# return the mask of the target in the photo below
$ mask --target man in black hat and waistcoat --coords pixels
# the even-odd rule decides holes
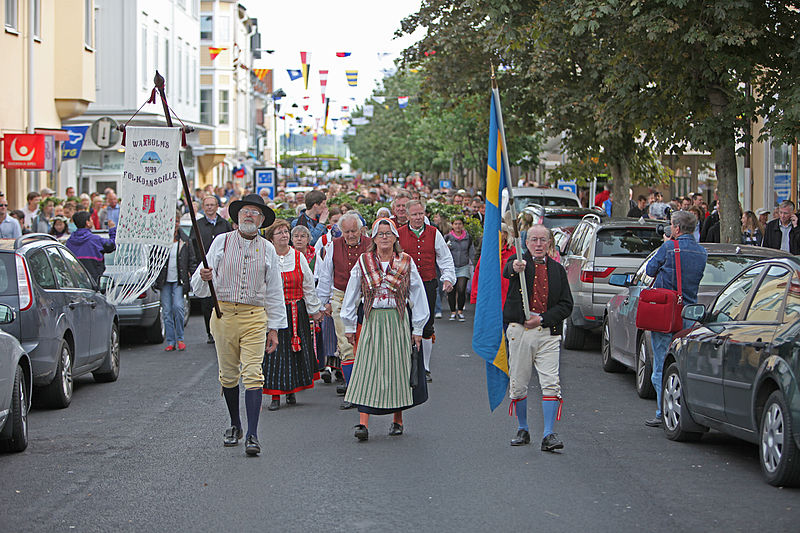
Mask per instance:
[[[245,400],[248,425],[245,450],[248,456],[258,455],[261,449],[257,436],[257,428],[261,405],[264,380],[262,365],[265,351],[270,353],[276,350],[278,342],[277,330],[288,327],[278,257],[272,244],[258,234],[259,228],[266,228],[274,222],[275,215],[258,194],[250,194],[230,204],[229,213],[238,229],[220,235],[212,242],[207,257],[209,268],[198,267],[192,278],[192,287],[196,295],[202,297],[210,295],[208,282],[213,280],[222,316],[212,315],[210,325],[214,337],[219,366],[219,377],[230,416],[231,425],[224,435],[224,447],[236,446],[243,435],[239,411],[239,378],[245,387]]]

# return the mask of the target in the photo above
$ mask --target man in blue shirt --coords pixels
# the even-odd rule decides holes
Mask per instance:
[[[677,290],[677,276],[675,256],[674,240],[678,240],[680,257],[682,302],[684,306],[697,303],[697,296],[700,282],[706,265],[708,253],[704,247],[698,244],[693,235],[697,222],[696,215],[687,211],[677,211],[671,215],[671,238],[662,245],[646,266],[646,274],[655,278],[653,287]],[[646,426],[660,427],[662,423],[661,401],[662,397],[662,372],[667,349],[673,337],[672,333],[651,332],[653,352],[653,365],[651,381],[656,390],[657,406],[655,418],[645,421]],[[690,327],[690,323],[684,320],[684,327]]]
[[[329,212],[327,206],[325,192],[314,190],[305,195],[305,201],[306,209],[292,223],[292,228],[299,224],[308,228],[311,234],[310,245],[314,246],[319,238],[328,231],[326,224]]]
[[[22,235],[21,228],[18,220],[8,216],[8,205],[6,197],[3,194],[0,198],[0,238],[5,239],[16,239]]]
[[[120,213],[120,206],[116,194],[110,191],[106,195],[106,206],[99,214],[99,221],[102,229],[109,229],[108,221],[111,220],[116,227],[118,224]]]

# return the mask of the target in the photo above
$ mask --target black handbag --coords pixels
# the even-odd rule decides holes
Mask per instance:
[[[411,388],[414,389],[418,386],[419,378],[419,374],[420,354],[415,343],[412,341],[411,357],[410,384]]]

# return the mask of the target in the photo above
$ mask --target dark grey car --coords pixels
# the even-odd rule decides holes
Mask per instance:
[[[69,249],[52,236],[41,234],[29,234],[14,240],[0,240],[0,301],[15,310],[16,318],[8,324],[0,324],[0,328],[17,338],[31,361],[35,391],[34,398],[55,407],[66,407],[71,403],[74,377],[91,372],[98,382],[116,381],[120,364],[118,319],[115,308],[107,301],[86,270]]]
[[[30,360],[17,339],[5,332],[0,330],[0,451],[6,451],[17,452],[22,451],[28,446],[28,413],[31,403],[32,379],[32,372]],[[15,320],[15,313],[8,305],[0,304],[0,324],[9,324]]]
[[[635,371],[637,392],[641,398],[655,398],[655,391],[651,382],[653,356],[650,333],[636,328],[636,313],[641,289],[652,286],[654,279],[646,274],[645,269],[647,264],[656,252],[654,250],[642,263],[634,275],[612,275],[609,280],[609,284],[625,288],[622,292],[616,295],[608,302],[603,322],[601,346],[602,364],[605,371],[610,372],[620,371],[626,367]],[[719,291],[731,278],[748,266],[766,257],[790,257],[789,253],[754,246],[723,244],[701,243],[708,253],[708,261],[701,280],[698,295],[698,302],[707,305],[713,301]]]

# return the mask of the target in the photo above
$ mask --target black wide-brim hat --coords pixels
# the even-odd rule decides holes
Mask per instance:
[[[259,208],[264,216],[264,220],[261,225],[261,228],[265,228],[273,224],[275,219],[275,214],[272,209],[267,206],[260,194],[250,193],[240,200],[233,201],[228,208],[228,212],[233,222],[238,224],[238,215],[241,208],[245,206],[253,206]]]

